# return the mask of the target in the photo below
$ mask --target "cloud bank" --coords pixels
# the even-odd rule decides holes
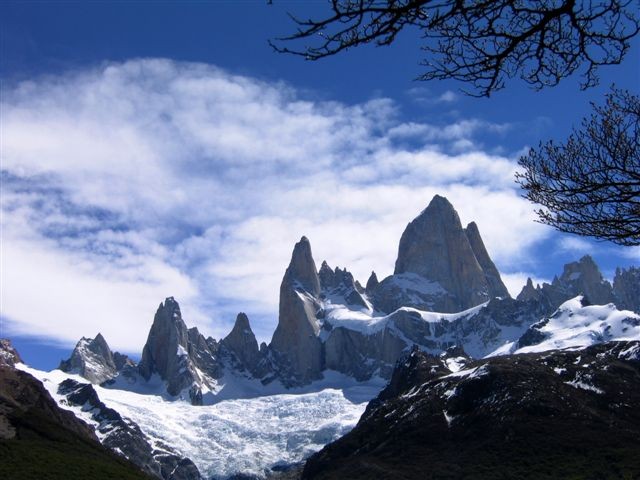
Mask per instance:
[[[66,344],[101,331],[113,347],[130,352],[141,351],[156,305],[170,294],[180,302],[186,322],[217,338],[227,334],[238,311],[246,311],[259,338],[268,341],[277,322],[278,287],[295,242],[304,234],[311,240],[315,260],[348,268],[363,283],[373,268],[381,278],[391,273],[402,229],[439,193],[449,198],[465,223],[476,220],[489,251],[501,270],[515,279],[509,284],[513,294],[522,276],[519,265],[531,247],[548,236],[550,230],[533,222],[532,207],[520,197],[513,182],[514,158],[483,153],[479,137],[508,134],[508,127],[470,119],[443,126],[402,121],[398,108],[391,99],[379,98],[353,105],[316,99],[289,86],[231,74],[210,65],[143,58],[4,87],[2,105],[2,327],[9,333],[40,335]]]

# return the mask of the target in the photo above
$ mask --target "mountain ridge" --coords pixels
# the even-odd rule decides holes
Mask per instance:
[[[122,375],[131,383],[148,382],[155,373],[166,383],[170,398],[187,398],[194,404],[215,401],[225,383],[235,376],[266,385],[276,382],[288,388],[306,385],[323,377],[326,371],[334,370],[363,381],[378,375],[389,380],[397,358],[414,344],[433,354],[457,345],[462,346],[475,358],[498,352],[508,352],[533,325],[552,314],[564,301],[581,294],[585,303],[593,299],[607,304],[622,296],[628,304],[633,304],[633,293],[640,283],[640,277],[635,270],[617,272],[616,290],[604,278],[589,255],[565,265],[562,274],[550,284],[534,287],[530,279],[515,300],[510,297],[485,247],[476,224],[472,222],[463,228],[453,206],[443,197],[435,196],[426,208],[407,227],[401,237],[395,273],[379,282],[373,271],[364,290],[347,269],[331,268],[325,260],[317,270],[309,239],[303,236],[295,246],[280,287],[279,320],[270,343],[258,346],[247,315],[240,312],[230,333],[220,341],[205,337],[195,328],[187,328],[177,301],[170,296],[158,308],[138,366],[126,360],[120,369],[115,367],[116,352],[112,355],[101,335],[95,339],[86,339],[61,366],[73,366],[82,375],[81,366],[96,364],[95,359],[85,359],[95,351],[103,352],[97,363],[108,373],[98,377],[90,372],[82,376],[96,384]],[[424,309],[427,298],[444,306],[470,304],[468,308],[449,313]],[[463,300],[457,293],[468,278],[477,292]],[[394,302],[401,306],[387,312]]]

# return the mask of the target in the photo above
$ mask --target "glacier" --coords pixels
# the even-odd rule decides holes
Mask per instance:
[[[150,442],[167,444],[194,462],[204,478],[222,480],[240,474],[263,478],[273,469],[299,463],[328,443],[338,439],[353,428],[364,411],[369,400],[376,396],[386,383],[383,379],[375,378],[367,382],[356,382],[351,378],[336,372],[327,372],[324,379],[305,387],[253,398],[231,399],[222,400],[214,404],[194,407],[187,401],[171,400],[159,393],[145,393],[93,385],[100,399],[108,406],[116,410],[125,418],[138,424]],[[82,408],[68,405],[63,395],[58,394],[58,384],[69,378],[86,384],[86,379],[78,375],[55,370],[47,372],[31,368],[23,364],[16,365],[41,381],[60,406],[72,411],[85,422],[97,427],[90,414]]]

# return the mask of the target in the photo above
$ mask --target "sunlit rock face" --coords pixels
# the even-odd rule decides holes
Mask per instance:
[[[94,339],[83,337],[79,340],[74,349],[70,358],[61,362],[59,368],[66,372],[75,373],[80,375],[93,383],[99,384],[116,376],[118,369],[112,353],[106,341],[99,332]],[[126,361],[126,356],[118,355],[118,362],[124,364]]]
[[[303,384],[319,378],[323,369],[322,344],[318,336],[320,327],[317,315],[319,308],[320,282],[311,250],[310,242],[305,236],[295,245],[290,263],[285,273],[280,289],[279,320],[270,345],[279,373],[280,378],[285,385]]]
[[[383,280],[373,293],[374,306],[385,312],[390,312],[405,305],[425,310],[449,313],[462,311],[497,297],[505,298],[509,296],[497,270],[485,248],[475,223],[470,223],[466,230],[462,227],[458,214],[446,198],[436,195],[424,211],[406,227],[400,241],[394,275]]]
[[[258,344],[255,335],[252,330],[247,315],[242,312],[238,314],[232,330],[221,342],[221,346],[227,350],[234,357],[235,363],[239,369],[244,369],[257,377],[261,357]]]
[[[187,389],[192,403],[197,404],[202,403],[202,386],[207,385],[213,385],[216,378],[221,374],[217,359],[217,342],[212,339],[205,339],[195,327],[188,329],[182,318],[179,305],[173,298],[169,297],[158,308],[144,348],[138,370],[144,379],[149,380],[154,373],[167,382],[167,391],[170,395],[177,396]]]

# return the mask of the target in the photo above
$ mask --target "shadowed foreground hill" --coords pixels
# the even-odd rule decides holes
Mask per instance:
[[[75,479],[110,480],[114,479],[131,480],[147,480],[151,478],[139,471],[133,464],[111,452],[100,444],[92,429],[71,412],[60,409],[40,382],[27,373],[16,369],[4,358],[0,358],[0,478],[16,480],[59,480]]]
[[[311,457],[305,465],[302,479],[439,479],[585,479],[640,479],[640,342],[613,342],[594,346],[578,351],[560,351],[499,357],[468,363],[462,370],[452,373],[441,359],[415,350],[397,366],[389,386],[372,402],[354,430]]]

